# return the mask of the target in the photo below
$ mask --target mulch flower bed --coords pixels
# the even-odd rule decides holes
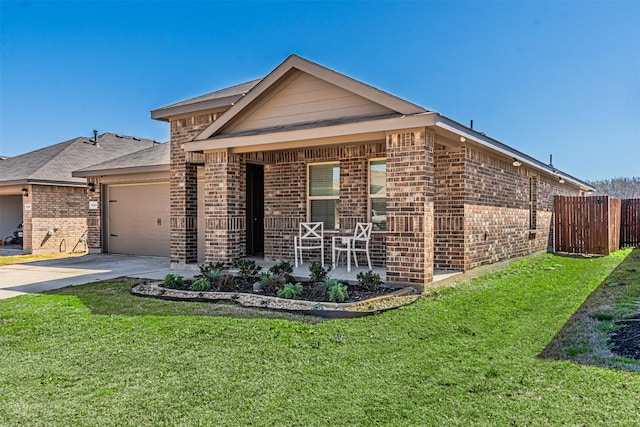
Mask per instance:
[[[213,268],[203,268],[200,275],[192,279],[183,280],[181,276],[167,275],[164,281],[150,281],[139,283],[133,287],[131,292],[135,295],[174,300],[203,301],[230,301],[246,306],[291,311],[325,317],[357,317],[384,311],[414,302],[419,296],[412,287],[389,287],[382,284],[377,276],[370,272],[364,277],[366,283],[358,285],[351,283],[342,283],[334,279],[325,277],[320,281],[297,281],[289,273],[276,270],[262,275],[244,276],[236,275]],[[292,270],[285,264],[285,270]],[[376,283],[372,286],[373,279]]]
[[[610,334],[610,341],[614,346],[611,351],[618,356],[625,357],[637,360],[640,360],[640,316],[635,318],[623,320],[619,322],[623,327]]]

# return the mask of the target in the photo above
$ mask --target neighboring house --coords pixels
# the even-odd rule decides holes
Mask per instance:
[[[292,260],[293,238],[301,221],[323,220],[327,236],[340,230],[353,229],[357,222],[373,222],[372,255],[374,265],[386,267],[387,283],[408,283],[420,290],[432,280],[435,269],[466,270],[488,263],[552,248],[553,195],[578,195],[594,189],[588,184],[433,111],[428,110],[292,54],[264,78],[201,96],[152,111],[151,118],[170,122],[169,171],[157,172],[168,178],[170,221],[169,251],[173,267],[199,261],[226,261],[255,254],[270,260]],[[81,173],[95,184],[94,201],[108,200],[97,192],[113,190],[116,176],[145,182],[143,168],[133,178],[107,164],[104,172],[86,170]],[[105,226],[90,228],[90,245],[93,250],[105,250]],[[326,239],[325,257],[330,261],[330,238]],[[109,214],[103,206],[102,223]],[[138,165],[127,163],[133,172]]]
[[[93,164],[152,146],[157,144],[152,140],[106,133],[99,136],[96,131],[93,137],[79,137],[21,155],[4,159],[0,162],[0,239],[11,235],[19,223],[23,222],[24,226],[23,250],[27,253],[42,253],[56,251],[71,251],[85,248],[83,241],[87,228],[87,183],[85,179],[72,177],[72,171]]]

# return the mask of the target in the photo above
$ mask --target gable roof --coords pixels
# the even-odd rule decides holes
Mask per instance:
[[[231,106],[221,116],[195,138],[195,140],[204,140],[217,134],[241,114],[261,99],[271,90],[283,81],[295,71],[300,71],[327,82],[341,89],[348,91],[394,112],[398,115],[417,114],[430,111],[383,91],[296,55],[291,55],[264,78],[256,80],[171,105],[151,112],[152,118],[161,119],[184,112],[203,110],[206,104],[208,109],[217,106]]]
[[[153,140],[107,133],[96,136],[96,141],[88,137],[79,137],[14,157],[4,159],[0,168],[0,186],[23,184],[76,185],[81,186],[87,184],[84,179],[71,176],[73,171],[90,165],[152,146],[156,144]]]
[[[161,143],[145,149],[97,164],[75,171],[71,174],[75,177],[82,177],[112,175],[128,173],[153,172],[160,171],[168,171],[170,162],[170,144],[166,143]]]
[[[163,107],[151,111],[151,118],[154,119],[168,121],[170,117],[191,112],[230,106],[234,103],[261,81],[263,79],[257,79],[251,81],[226,88]]]

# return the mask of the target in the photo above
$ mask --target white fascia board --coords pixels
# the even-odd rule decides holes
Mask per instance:
[[[585,191],[595,191],[595,188],[590,185],[545,164],[535,159],[496,140],[481,134],[442,115],[438,115],[436,119],[436,126],[458,135],[489,149],[500,153],[517,160],[529,166],[552,175],[559,177],[576,185]]]
[[[136,166],[120,168],[101,169],[74,171],[72,174],[73,177],[89,177],[100,176],[115,175],[139,173],[156,172],[169,171],[170,169],[169,164],[163,164],[157,165]]]
[[[196,151],[215,150],[272,144],[284,143],[298,141],[304,146],[304,141],[361,134],[369,134],[373,132],[382,132],[431,126],[435,125],[436,113],[423,113],[417,115],[397,117],[386,119],[313,128],[242,136],[228,136],[205,140],[189,142],[184,144],[185,151]]]

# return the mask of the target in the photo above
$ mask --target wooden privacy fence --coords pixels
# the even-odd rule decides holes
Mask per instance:
[[[620,247],[640,246],[640,199],[622,199],[621,217]]]
[[[620,249],[621,213],[621,200],[604,196],[555,196],[555,250],[561,252],[589,254],[608,254]]]

